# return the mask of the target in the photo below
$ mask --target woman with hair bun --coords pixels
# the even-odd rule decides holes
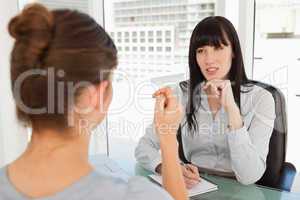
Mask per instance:
[[[178,155],[173,153],[177,149],[176,138],[176,130],[182,117],[182,110],[176,99],[168,88],[157,91],[154,95],[156,99],[155,114],[155,127],[162,146],[162,169],[164,173],[163,180],[165,191],[144,178],[138,177],[131,178],[127,183],[119,179],[110,177],[96,172],[88,161],[88,154],[90,135],[93,128],[100,123],[105,117],[112,98],[112,91],[111,76],[117,65],[117,52],[114,43],[105,31],[88,15],[73,10],[56,10],[50,11],[40,4],[31,4],[9,22],[9,34],[16,39],[11,55],[11,79],[13,96],[16,104],[18,120],[32,127],[32,135],[26,151],[17,159],[0,170],[0,200],[14,199],[18,200],[37,199],[58,200],[67,199],[107,199],[111,200],[124,199],[166,200],[171,199],[182,200],[187,199],[182,174],[180,169]],[[166,125],[171,128],[160,129]]]

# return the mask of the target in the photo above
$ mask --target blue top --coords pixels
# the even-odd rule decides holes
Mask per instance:
[[[136,177],[130,178],[128,182],[118,178],[109,177],[95,171],[93,171],[87,175],[64,190],[53,195],[42,198],[37,198],[40,200],[64,200],[68,199],[77,200],[119,200],[135,200],[139,199],[148,200],[168,200],[172,199],[168,193],[158,186],[152,183],[145,178],[141,177]],[[0,200],[27,200],[32,199],[19,192],[16,189],[10,181],[7,174],[7,167],[5,167],[0,169]]]

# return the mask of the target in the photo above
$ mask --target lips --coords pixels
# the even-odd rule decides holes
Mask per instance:
[[[205,70],[209,73],[213,73],[215,72],[220,68],[215,67],[210,67]]]

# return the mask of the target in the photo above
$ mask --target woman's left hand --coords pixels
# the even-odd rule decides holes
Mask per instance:
[[[228,126],[231,130],[235,130],[241,128],[243,125],[242,117],[241,117],[239,108],[235,102],[232,89],[230,80],[210,80],[204,85],[203,89],[207,91],[208,95],[213,95],[214,97],[219,99],[220,103],[224,108],[228,115]]]
[[[207,81],[203,87],[204,90],[208,91],[208,94],[213,95],[213,97],[218,98],[220,102],[220,103],[224,108],[227,111],[232,109],[230,108],[236,108],[237,106],[235,102],[232,89],[230,80],[224,80],[214,79],[214,80]]]

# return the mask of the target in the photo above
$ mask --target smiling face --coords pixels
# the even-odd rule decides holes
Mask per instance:
[[[220,46],[218,47],[207,45],[200,47],[196,49],[196,60],[199,67],[203,75],[207,81],[217,79],[226,79],[231,67],[233,55],[232,49],[230,44],[228,41],[228,45],[220,44]]]

